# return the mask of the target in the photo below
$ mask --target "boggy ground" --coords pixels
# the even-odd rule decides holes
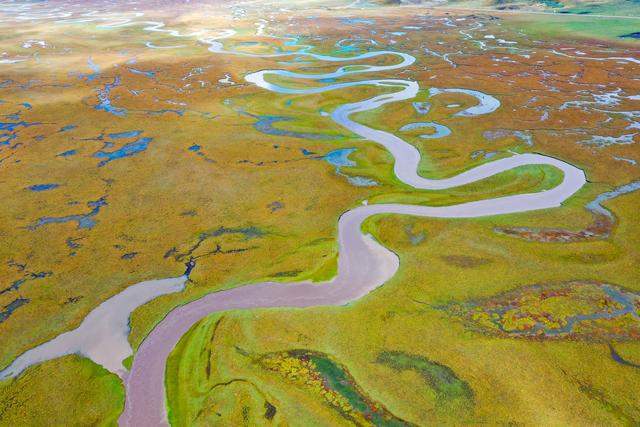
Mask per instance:
[[[347,307],[304,310],[266,310],[210,316],[192,329],[170,358],[167,380],[170,418],[177,426],[211,422],[292,425],[366,423],[367,409],[356,407],[366,401],[393,422],[420,424],[631,424],[639,420],[637,399],[629,392],[640,380],[638,369],[612,360],[607,344],[597,340],[505,338],[470,327],[455,305],[474,304],[528,285],[588,280],[610,283],[637,292],[637,192],[604,203],[617,219],[608,238],[568,243],[533,242],[497,233],[495,227],[551,227],[578,231],[589,226],[593,216],[584,206],[599,194],[638,179],[637,121],[637,62],[586,58],[638,58],[637,47],[585,40],[539,40],[513,30],[510,21],[484,16],[425,14],[392,9],[353,12],[271,11],[264,34],[299,36],[319,53],[349,56],[374,48],[410,52],[418,61],[398,75],[419,81],[423,90],[415,100],[432,104],[424,116],[408,100],[355,116],[358,121],[398,134],[422,150],[424,176],[442,178],[515,151],[551,154],[585,169],[590,183],[561,209],[475,220],[433,220],[388,216],[371,219],[364,227],[401,257],[401,272],[380,290]],[[91,22],[72,26],[6,19],[0,47],[7,59],[26,61],[2,65],[0,150],[1,196],[2,269],[0,296],[0,366],[6,366],[20,353],[78,325],[91,309],[136,281],[181,275],[192,256],[197,262],[186,291],[162,297],[133,312],[130,340],[135,349],[149,331],[171,308],[210,292],[261,280],[323,280],[335,274],[337,217],[363,201],[443,205],[553,187],[561,178],[555,170],[543,167],[520,168],[479,183],[445,192],[413,191],[394,179],[390,155],[382,148],[357,138],[318,112],[382,93],[379,89],[359,87],[315,95],[275,95],[244,83],[245,73],[268,68],[305,69],[281,60],[210,54],[194,37],[180,38],[144,31],[141,26],[98,28]],[[86,359],[67,357],[33,367],[18,378],[0,383],[0,424],[38,423],[62,412],[68,424],[114,423],[123,402],[118,379]],[[239,34],[223,42],[227,48],[253,52],[295,49],[284,40],[256,34],[257,10],[232,5],[213,17],[187,8],[175,13],[145,12],[185,32],[195,28],[237,28]],[[352,388],[319,391],[265,368],[265,355],[286,355],[293,350],[316,354],[348,378]],[[459,94],[427,95],[430,87],[465,87],[493,94],[503,105],[493,114],[473,119],[452,116],[475,103],[473,98]],[[319,156],[340,148],[354,148],[355,167],[341,169],[342,173],[374,180],[378,186],[355,187]],[[441,139],[423,139],[415,132],[398,132],[403,125],[424,120],[449,126],[453,134]],[[640,363],[640,347],[631,339],[614,347],[625,360]],[[57,390],[58,408],[23,396],[42,389]],[[80,388],[95,412],[75,412]],[[291,117],[270,123],[271,129],[256,125],[263,117]],[[310,64],[314,73],[335,69],[335,64]],[[178,50],[145,48],[147,40],[158,46],[186,45]],[[385,56],[365,63],[394,61]],[[392,72],[365,77],[395,77]]]

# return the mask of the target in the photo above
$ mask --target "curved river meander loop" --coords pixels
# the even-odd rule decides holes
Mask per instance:
[[[350,58],[321,55],[309,52],[312,47],[302,46],[298,51],[269,54],[255,54],[226,50],[219,40],[234,35],[233,30],[225,30],[218,36],[198,37],[199,41],[208,45],[212,53],[262,57],[305,56],[320,61],[350,63],[333,72],[322,74],[304,74],[283,70],[264,70],[246,75],[245,80],[271,92],[287,94],[308,94],[331,91],[354,86],[376,86],[392,92],[337,107],[330,115],[335,122],[365,139],[384,146],[395,158],[394,171],[400,181],[417,189],[441,190],[472,183],[520,166],[531,165],[550,165],[563,171],[563,182],[556,187],[546,191],[508,196],[440,207],[393,204],[361,205],[342,214],[338,222],[338,274],[333,280],[320,284],[263,282],[212,293],[198,300],[175,308],[153,329],[140,346],[128,373],[118,366],[131,351],[124,335],[113,339],[121,345],[113,356],[86,346],[87,330],[84,323],[96,317],[95,312],[119,305],[118,300],[129,288],[107,301],[90,313],[80,327],[23,354],[10,366],[0,373],[0,377],[17,375],[29,365],[70,353],[80,353],[122,376],[126,389],[126,407],[120,419],[120,426],[154,426],[167,424],[164,381],[166,359],[182,336],[198,321],[209,314],[230,309],[343,305],[358,299],[382,285],[394,276],[399,267],[399,257],[368,235],[362,235],[361,224],[369,217],[380,214],[397,214],[439,218],[469,218],[505,214],[558,207],[586,183],[583,171],[561,160],[537,154],[518,154],[484,164],[449,178],[437,180],[424,178],[416,173],[422,156],[415,147],[393,134],[358,123],[349,117],[355,113],[376,109],[388,103],[414,99],[420,89],[418,82],[394,78],[353,81],[303,89],[291,88],[268,82],[275,77],[301,80],[336,79],[349,74],[380,72],[409,67],[416,59],[405,53],[386,51],[369,52]],[[490,113],[500,106],[499,100],[472,89],[431,89],[431,96],[444,92],[457,92],[476,97],[478,104],[457,114],[466,117]],[[152,21],[137,22],[122,18],[113,23],[99,24],[108,28],[142,23],[145,30],[165,32],[176,37],[197,36],[201,33],[181,34],[174,30],[163,29],[164,24]],[[150,297],[140,293],[138,306],[158,295],[183,290],[186,276],[157,283],[163,285],[162,292]],[[400,60],[394,64],[380,66],[362,65],[356,62],[381,55],[394,55]],[[107,21],[111,19],[85,13],[82,17],[61,22]],[[127,307],[124,319],[137,307]],[[143,286],[153,282],[144,282],[133,286]],[[68,342],[59,343],[65,335]]]

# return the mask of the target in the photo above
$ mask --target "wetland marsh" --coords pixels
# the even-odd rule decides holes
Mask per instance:
[[[33,425],[68,414],[68,424],[139,426],[213,424],[299,425],[558,424],[626,424],[640,421],[637,398],[624,392],[640,383],[640,305],[637,268],[638,134],[640,103],[637,81],[640,48],[633,41],[551,35],[543,37],[518,17],[426,8],[352,4],[326,8],[300,2],[289,5],[154,2],[81,4],[1,2],[0,26],[15,30],[1,40],[0,165],[3,182],[4,289],[0,290],[0,396],[0,425]],[[95,412],[72,411],[79,401],[67,376],[74,371]],[[41,394],[44,388],[60,389],[57,409],[19,392]],[[509,379],[498,359],[510,360],[523,376]],[[557,406],[545,406],[547,395],[563,391]]]

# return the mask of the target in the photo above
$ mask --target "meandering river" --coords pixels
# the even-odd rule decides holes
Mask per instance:
[[[413,81],[396,79],[382,79],[354,81],[304,89],[285,87],[269,81],[273,77],[320,80],[337,79],[347,74],[386,71],[410,66],[416,59],[409,54],[387,51],[370,52],[351,58],[326,56],[308,52],[307,48],[296,52],[260,55],[225,50],[220,41],[204,38],[213,53],[274,57],[291,55],[312,57],[317,60],[337,62],[344,61],[354,62],[380,55],[397,55],[401,61],[388,66],[348,65],[326,74],[305,74],[282,70],[264,70],[246,75],[246,81],[273,92],[285,94],[311,94],[362,85],[376,86],[396,91],[357,102],[344,104],[338,107],[330,115],[335,122],[366,139],[384,146],[395,157],[394,172],[401,181],[418,189],[447,189],[475,182],[519,166],[532,165],[551,165],[561,170],[564,175],[562,183],[553,189],[541,192],[515,195],[442,207],[434,207],[394,204],[363,205],[341,214],[338,223],[338,276],[323,284],[262,282],[210,294],[198,300],[176,308],[148,335],[138,350],[130,372],[125,378],[127,395],[125,410],[120,419],[120,426],[167,425],[164,379],[167,358],[182,336],[198,321],[208,315],[222,310],[279,307],[302,307],[347,304],[360,298],[379,287],[394,276],[399,267],[399,257],[371,237],[361,232],[361,225],[369,217],[380,214],[397,214],[445,218],[468,218],[558,207],[586,183],[583,171],[563,161],[538,154],[519,154],[487,163],[447,179],[435,180],[424,178],[417,173],[421,155],[415,147],[393,134],[358,123],[350,118],[352,114],[378,108],[386,104],[415,98],[419,90],[419,84]],[[458,92],[475,97],[479,103],[455,115],[463,117],[471,117],[496,111],[500,104],[494,97],[474,90],[452,88],[431,90],[431,97],[446,92]]]
[[[128,18],[102,17],[89,13],[77,18],[64,19],[64,23],[115,20],[100,26],[113,27],[142,24],[147,31],[161,31],[176,37],[195,37],[208,45],[211,53],[273,58],[286,56],[307,57],[314,61],[343,62],[350,64],[325,74],[306,74],[277,69],[260,71],[246,75],[246,81],[271,92],[286,94],[311,94],[358,86],[375,86],[393,92],[338,106],[330,115],[335,122],[365,139],[384,146],[394,157],[394,171],[399,180],[415,188],[436,190],[452,188],[475,182],[514,168],[527,165],[550,165],[563,171],[563,183],[547,191],[507,196],[441,207],[389,204],[362,205],[343,213],[338,220],[338,275],[333,279],[322,284],[262,282],[213,293],[172,310],[148,335],[139,348],[129,373],[122,368],[121,360],[132,352],[126,340],[128,333],[128,317],[135,308],[160,295],[183,289],[187,276],[155,282],[144,282],[128,288],[91,312],[78,329],[62,334],[53,340],[26,352],[0,374],[0,378],[16,375],[32,364],[77,351],[120,375],[126,387],[126,406],[119,421],[121,426],[155,426],[168,424],[165,403],[165,367],[168,356],[183,335],[203,317],[222,310],[279,307],[304,307],[348,304],[375,290],[394,276],[400,266],[398,256],[361,230],[362,222],[373,215],[394,214],[439,218],[468,218],[505,214],[558,207],[586,183],[583,171],[561,160],[538,154],[517,154],[487,163],[446,179],[435,180],[422,177],[417,172],[421,156],[416,148],[394,134],[359,123],[351,119],[352,114],[379,108],[386,104],[414,99],[420,90],[418,82],[396,78],[352,81],[302,89],[283,86],[273,82],[281,78],[303,80],[339,79],[350,74],[382,72],[409,67],[417,60],[409,54],[387,50],[373,51],[351,57],[323,55],[310,52],[311,46],[302,46],[296,51],[261,54],[227,50],[219,40],[235,34],[233,30],[226,30],[215,36],[200,36],[201,32],[182,34],[177,31],[165,29],[163,22],[137,21]],[[493,96],[468,88],[431,88],[429,97],[452,92],[474,97],[478,104],[456,113],[456,116],[470,118],[495,111],[501,103]],[[393,55],[400,60],[389,65],[364,65],[357,62],[384,55]],[[100,330],[107,331],[101,335],[93,335]],[[287,45],[296,45],[292,39]]]

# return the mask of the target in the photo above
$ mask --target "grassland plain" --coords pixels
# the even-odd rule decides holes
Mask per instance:
[[[224,392],[210,391],[211,385],[239,379],[253,384],[271,397],[270,403],[282,409],[285,419],[296,420],[310,417],[318,424],[332,423],[336,414],[326,404],[324,412],[305,413],[312,403],[295,404],[304,388],[286,381],[276,382],[271,372],[259,369],[254,356],[299,347],[327,353],[346,364],[360,386],[397,416],[418,423],[451,424],[504,424],[515,422],[531,425],[629,425],[639,418],[635,396],[619,392],[638,383],[637,372],[612,360],[606,345],[598,342],[561,340],[546,342],[533,339],[496,339],[466,328],[461,320],[450,314],[445,307],[453,303],[486,298],[533,283],[557,283],[584,277],[616,283],[638,291],[635,274],[628,266],[638,261],[631,248],[638,243],[622,237],[623,233],[638,231],[632,221],[621,222],[612,241],[561,245],[524,242],[497,236],[491,231],[494,221],[429,221],[391,216],[374,220],[375,235],[390,245],[401,257],[402,270],[389,284],[358,303],[342,308],[303,310],[262,310],[255,313],[234,313],[225,315],[216,332],[215,339],[209,336],[196,342],[193,334],[203,334],[217,322],[220,314],[203,321],[180,343],[194,349],[207,349],[190,356],[178,347],[172,356],[167,377],[169,403],[176,425],[187,425],[198,420],[194,416],[206,407],[232,417],[234,413],[221,410]],[[376,358],[387,350],[420,355],[448,367],[473,390],[473,407],[445,412],[439,411],[438,392],[414,372],[395,372],[376,363]],[[630,360],[639,360],[640,348],[636,341],[618,344]],[[614,208],[617,212],[638,202],[638,195],[620,199]],[[207,365],[220,370],[206,382],[203,371]],[[549,396],[562,390],[562,398],[555,404],[549,403]],[[425,234],[424,242],[411,244],[411,235]],[[261,401],[250,411],[263,414]],[[562,259],[565,269],[553,268]],[[195,386],[200,381],[210,386]],[[555,221],[547,217],[540,220]]]
[[[606,142],[633,131],[634,121],[626,112],[638,110],[633,62],[579,59],[585,57],[637,57],[638,48],[629,41],[605,45],[596,40],[532,39],[516,31],[518,18],[437,14],[429,17],[399,9],[350,12],[351,22],[331,11],[274,12],[268,24],[269,34],[295,35],[321,53],[347,56],[374,46],[410,52],[419,59],[402,74],[421,83],[419,101],[431,104],[427,119],[450,127],[453,135],[440,139],[422,139],[417,132],[398,132],[403,125],[426,120],[409,100],[353,116],[361,123],[396,133],[417,146],[423,155],[421,174],[439,179],[513,152],[535,151],[562,158],[586,170],[590,183],[561,209],[472,220],[431,220],[392,216],[373,217],[363,227],[400,256],[402,269],[387,285],[360,301],[342,308],[282,309],[216,314],[204,319],[185,336],[170,358],[167,374],[169,416],[176,426],[201,423],[309,425],[354,423],[330,402],[356,395],[409,423],[474,424],[624,425],[638,423],[640,401],[628,391],[639,383],[639,370],[615,362],[603,342],[501,338],[471,330],[448,306],[487,299],[528,285],[586,279],[612,283],[638,292],[637,192],[606,202],[618,221],[609,239],[566,244],[529,242],[494,233],[494,226],[556,227],[577,230],[589,225],[592,215],[583,207],[597,195],[639,177],[634,164],[619,159],[638,159],[636,144]],[[190,256],[198,261],[184,293],[162,296],[132,313],[130,342],[135,349],[158,321],[174,307],[211,292],[261,280],[323,280],[336,273],[336,217],[362,201],[445,205],[554,187],[563,177],[549,167],[524,167],[447,192],[412,191],[393,176],[391,156],[384,149],[358,138],[317,112],[382,93],[379,88],[361,86],[315,95],[274,95],[243,82],[246,72],[277,67],[319,73],[336,69],[332,64],[274,64],[274,59],[210,54],[196,39],[146,33],[141,26],[99,29],[94,21],[70,26],[27,22],[2,33],[0,48],[25,61],[4,66],[0,109],[4,117],[0,163],[2,171],[0,232],[7,244],[0,247],[4,267],[0,295],[1,367],[28,349],[78,325],[91,309],[136,281],[181,275]],[[71,356],[34,366],[18,378],[0,383],[3,406],[0,424],[114,424],[124,399],[118,378],[85,359]],[[225,46],[255,53],[295,49],[282,40],[254,33],[258,17],[236,5],[212,18],[187,7],[178,15],[151,10],[146,13],[184,30],[215,26],[240,30]],[[353,380],[352,391],[328,395],[259,363],[266,356],[294,351],[310,351]],[[493,115],[472,119],[453,116],[477,101],[460,93],[429,96],[430,87],[468,87],[495,95],[503,105]],[[377,181],[373,187],[355,187],[319,156],[343,148],[357,148],[350,158],[357,164],[341,172]],[[256,125],[261,117],[288,117],[271,125],[281,132],[325,135],[327,140],[269,134]],[[630,341],[614,344],[625,360],[640,361],[640,344]],[[532,28],[541,35],[554,25],[541,17]],[[55,390],[60,400],[54,408],[42,390]],[[343,53],[336,44],[348,38],[359,40]],[[147,40],[158,46],[186,45],[178,49],[145,48]],[[451,392],[434,379],[442,377],[456,385]],[[85,413],[76,403],[82,399],[93,404]],[[366,63],[380,65],[394,60],[386,57]],[[41,191],[30,188],[49,184],[60,185]]]
[[[32,425],[84,425],[107,426],[115,424],[124,403],[124,395],[119,379],[108,371],[88,360],[75,355],[71,355],[50,362],[46,362],[31,369],[15,381],[10,383],[5,381],[0,386],[0,419],[3,425],[23,426]]]

